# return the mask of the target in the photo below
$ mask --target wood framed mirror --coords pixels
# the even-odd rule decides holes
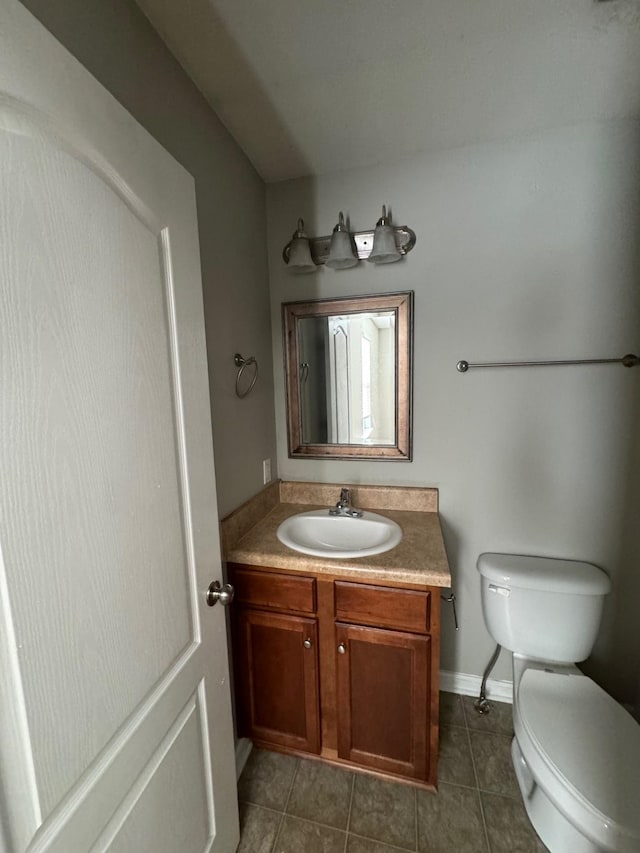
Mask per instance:
[[[413,306],[413,292],[396,293],[289,303],[283,303],[283,322],[287,407],[289,457],[386,460],[411,460]]]

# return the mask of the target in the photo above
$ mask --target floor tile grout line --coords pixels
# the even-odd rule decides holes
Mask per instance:
[[[474,784],[470,785],[457,782],[453,782],[446,779],[438,778],[438,785],[443,784],[447,786],[451,786],[468,790],[478,790],[478,786]]]
[[[488,853],[492,853],[492,847],[490,842],[487,823],[482,795],[480,790],[478,788],[477,793],[478,801],[484,833],[486,846]]]
[[[270,853],[272,853],[276,850],[278,839],[279,838],[285,815],[285,813],[281,812],[277,830],[275,834],[273,842],[270,848]]]
[[[297,759],[295,770],[290,784],[287,796],[285,801],[277,831],[275,835],[273,843],[271,847],[271,853],[275,853],[278,841],[282,828],[286,814],[286,810],[289,803],[300,765],[300,759]]]
[[[471,731],[467,726],[467,735],[468,743],[476,785],[476,789],[484,832],[486,847],[488,853],[491,853],[491,848],[489,840],[488,830],[486,820],[480,789],[479,779],[477,770],[476,761],[472,746]],[[466,720],[466,712],[463,705],[463,710]]]
[[[278,823],[278,828],[273,838],[273,843],[269,849],[270,853],[274,853],[275,850],[278,845],[278,839],[280,836],[280,830],[282,829],[282,825],[284,821],[284,812],[280,812],[280,820]]]
[[[279,814],[295,822],[306,823],[325,829],[333,830],[342,833],[368,841],[381,845],[391,847],[395,849],[401,850],[405,853],[416,853],[408,847],[399,847],[387,841],[381,841],[380,839],[365,835],[356,832],[343,830],[331,824],[324,823],[320,821],[305,817],[298,816],[287,813],[279,812],[260,806],[260,808]]]
[[[467,730],[469,729],[469,723],[468,725],[467,715],[465,707],[465,704],[463,700],[462,695],[458,694],[460,706],[461,706],[463,719]]]
[[[293,776],[283,810],[283,813],[287,814],[287,809],[290,801],[292,792],[295,784],[301,763],[301,759],[298,758]]]
[[[419,849],[418,826],[418,792],[417,788],[414,788],[414,816],[415,838],[415,848],[416,853],[418,853]]]
[[[380,845],[398,853],[413,853],[407,848],[397,846],[388,842],[384,842],[358,833],[349,832],[348,835],[366,842],[372,842],[377,845]]]
[[[475,782],[475,786],[476,790],[480,790],[479,778],[477,770],[476,761],[473,750],[471,738],[471,733],[467,728],[467,739],[468,745],[473,771]]]
[[[281,813],[283,817],[287,818],[294,823],[307,824],[325,830],[329,830],[341,834],[347,835],[346,831],[334,825],[320,822],[316,820],[287,813]],[[412,851],[405,851],[405,853],[412,853]]]
[[[478,789],[481,794],[486,794],[490,796],[495,796],[510,800],[514,800],[518,802],[522,802],[522,796],[520,792],[516,794],[508,794],[488,789],[478,786]]]
[[[355,787],[356,776],[355,772],[352,776],[351,789],[350,794],[349,803],[345,833],[345,840],[344,853],[347,853],[349,838],[349,834],[351,818]]]
[[[239,805],[249,805],[256,808],[276,814],[280,815],[283,813],[280,809],[276,809],[253,801],[248,799],[239,799]]]

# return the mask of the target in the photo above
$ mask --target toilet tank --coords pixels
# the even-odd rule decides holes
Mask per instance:
[[[605,596],[610,592],[610,580],[602,570],[590,563],[532,556],[486,553],[478,557],[477,566],[481,576],[481,595],[484,619],[488,629],[496,641],[505,648],[519,654],[556,662],[578,662],[588,658],[599,630]]]

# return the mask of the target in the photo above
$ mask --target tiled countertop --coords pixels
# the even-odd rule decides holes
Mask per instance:
[[[230,562],[328,575],[424,586],[450,587],[451,579],[437,508],[437,491],[432,489],[404,489],[397,487],[353,487],[354,505],[387,516],[399,524],[403,531],[403,540],[396,547],[382,554],[356,558],[330,558],[314,557],[299,553],[280,543],[276,536],[277,527],[288,517],[301,512],[327,507],[327,495],[339,495],[339,486],[318,484],[316,493],[314,484],[280,483],[273,484],[222,521],[222,537],[226,560]],[[391,508],[384,508],[383,503],[392,506],[416,505],[433,508],[428,511]],[[297,502],[296,498],[304,498],[307,502]],[[315,496],[316,502],[307,501]]]

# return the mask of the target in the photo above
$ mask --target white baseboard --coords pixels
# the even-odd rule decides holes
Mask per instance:
[[[462,695],[479,696],[482,682],[482,676],[440,670],[440,689],[447,692],[457,693]],[[513,703],[513,685],[511,681],[488,679],[486,687],[487,698],[509,703]]]
[[[238,781],[246,764],[253,747],[252,741],[247,738],[241,738],[236,741],[235,749],[236,769],[236,779]]]

